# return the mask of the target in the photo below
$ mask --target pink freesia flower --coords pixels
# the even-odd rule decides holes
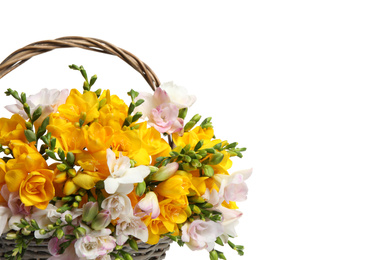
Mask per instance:
[[[103,200],[101,207],[111,213],[111,219],[116,219],[122,215],[129,215],[132,209],[131,201],[130,200],[125,194],[117,193],[110,196]]]
[[[96,259],[100,257],[104,256],[113,251],[116,245],[116,239],[110,235],[111,233],[111,229],[103,229],[98,231],[90,229],[88,226],[81,224],[81,225],[86,231],[86,235],[78,239],[75,243],[75,251],[77,256],[81,259]]]
[[[187,246],[192,250],[200,250],[205,249],[210,252],[214,247],[216,238],[223,234],[224,232],[223,228],[221,224],[213,221],[208,221],[196,220],[191,223],[186,223],[182,228],[182,236],[181,238],[183,242],[186,242]]]
[[[166,133],[171,134],[176,132],[180,132],[183,130],[184,122],[183,118],[178,118],[179,113],[179,109],[175,105],[171,103],[164,103],[151,110],[149,117],[149,124],[161,133]]]
[[[249,170],[244,170],[236,172],[230,175],[218,174],[214,175],[214,179],[220,187],[220,196],[223,196],[226,202],[233,201],[237,202],[244,201],[247,199],[248,188],[245,182],[252,174],[252,169],[247,169]]]
[[[140,211],[147,215],[151,214],[151,218],[154,219],[156,219],[160,214],[160,209],[158,201],[158,199],[155,193],[151,191],[152,192],[148,192],[142,200],[136,205],[135,210],[136,214]]]
[[[73,243],[66,248],[63,254],[58,254],[59,246],[60,243],[62,243],[62,241],[57,239],[58,238],[52,238],[49,242],[48,246],[49,250],[49,252],[54,256],[52,256],[47,260],[73,260],[80,259],[76,253],[75,250],[74,243]]]
[[[149,235],[148,233],[148,229],[144,223],[141,219],[141,217],[139,217],[133,214],[133,209],[131,206],[129,214],[125,215],[121,215],[121,216],[117,223],[116,228],[115,235],[116,233],[116,241],[118,245],[121,245],[125,244],[129,237],[130,236],[134,236],[134,237],[139,239],[145,243],[148,239]]]
[[[26,206],[22,203],[20,199],[19,192],[10,192],[8,189],[7,185],[4,185],[1,190],[1,194],[3,198],[7,201],[8,201],[8,206],[12,212],[13,215],[19,215],[17,214],[25,215],[25,216],[30,214],[31,212],[32,207],[30,206]]]
[[[167,133],[169,134],[182,132],[184,125],[184,119],[178,118],[179,112],[179,107],[171,101],[169,96],[166,91],[161,88],[157,88],[153,95],[149,93],[141,93],[137,99],[143,99],[146,101],[138,107],[137,107],[135,111],[139,111],[143,113],[143,118],[148,117],[148,123],[161,133]]]
[[[57,112],[58,107],[66,102],[66,100],[69,95],[69,90],[65,89],[61,91],[53,89],[50,90],[45,88],[38,93],[27,97],[27,103],[30,107],[31,116],[37,108],[40,107],[42,108],[42,114],[40,118],[36,122],[39,126],[42,122],[49,114]],[[5,108],[12,113],[21,115],[24,119],[28,119],[28,117],[24,110],[23,105],[17,100],[17,104],[11,105],[6,106]]]

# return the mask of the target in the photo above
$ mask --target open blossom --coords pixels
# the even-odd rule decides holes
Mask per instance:
[[[224,230],[221,224],[213,221],[196,220],[191,223],[186,223],[182,228],[182,241],[186,243],[188,247],[192,250],[200,250],[205,249],[210,252],[214,248],[215,244],[216,238],[223,234]]]
[[[64,104],[69,94],[69,90],[65,89],[61,91],[54,89],[49,90],[45,88],[38,93],[27,97],[27,103],[30,107],[30,113],[33,114],[35,110],[40,106],[42,110],[42,115],[36,122],[40,125],[42,122],[49,114],[57,112],[58,107],[63,104]],[[5,108],[12,113],[21,115],[25,119],[29,118],[24,110],[23,105],[18,101],[17,104],[11,105],[6,106]]]
[[[247,169],[249,170],[244,170],[236,172],[230,175],[218,174],[214,175],[214,179],[220,186],[220,192],[223,192],[223,196],[226,202],[233,201],[237,202],[244,201],[247,199],[248,188],[245,182],[252,174],[252,169]]]
[[[29,215],[31,211],[32,207],[30,206],[25,206],[25,205],[21,200],[19,194],[19,192],[10,192],[8,189],[7,185],[4,185],[1,189],[1,196],[8,202],[8,206],[10,209],[13,215],[19,215],[17,214],[25,215]]]
[[[110,194],[119,193],[129,194],[134,188],[134,183],[139,183],[144,181],[144,178],[148,176],[151,170],[146,166],[142,165],[131,169],[130,157],[124,156],[120,153],[118,160],[115,154],[111,149],[107,149],[107,163],[109,168],[110,174],[104,182],[106,192]]]
[[[148,118],[148,123],[161,133],[166,133],[171,134],[176,132],[180,133],[183,129],[184,125],[184,119],[178,118],[179,114],[179,107],[172,102],[167,92],[161,88],[157,88],[153,95],[149,93],[141,93],[137,99],[144,99],[145,101],[143,104],[136,108],[136,111],[142,112],[143,116]]]
[[[117,240],[116,241],[118,245],[124,245],[128,239],[129,236],[134,236],[134,237],[139,239],[144,242],[148,241],[149,234],[148,233],[148,229],[140,217],[133,215],[133,210],[131,206],[129,214],[125,215],[121,215],[121,217],[118,221],[116,226],[116,230],[115,232]]]
[[[167,82],[160,85],[160,88],[167,92],[168,95],[172,103],[176,105],[179,109],[183,108],[187,108],[192,106],[196,100],[196,97],[193,95],[189,95],[186,88],[183,87],[175,84],[174,84],[172,80],[171,82]]]
[[[160,214],[160,209],[158,199],[155,193],[151,191],[145,195],[145,196],[136,206],[136,210],[139,210],[144,213],[149,215],[150,213],[152,219],[156,219]]]
[[[0,235],[8,231],[8,219],[11,217],[12,213],[10,209],[8,207],[0,206]]]
[[[129,215],[131,211],[132,207],[130,199],[125,195],[123,194],[118,193],[110,196],[103,200],[101,207],[106,210],[107,210],[111,213],[111,217],[112,219],[116,219],[122,215]]]
[[[86,235],[80,238],[76,241],[74,245],[77,256],[81,259],[96,259],[100,257],[104,256],[113,251],[116,245],[116,241],[114,237],[110,236],[111,232],[109,229],[103,229],[98,231],[92,230],[88,227],[84,225],[80,225],[86,229]]]
[[[224,243],[228,242],[229,237],[237,237],[237,232],[236,234],[235,228],[239,223],[239,219],[243,214],[242,212],[234,209],[230,209],[222,206],[219,206],[216,210],[220,211],[222,214],[222,224],[224,232],[224,233],[221,237]]]

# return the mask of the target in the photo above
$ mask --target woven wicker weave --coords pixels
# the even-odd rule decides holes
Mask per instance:
[[[144,63],[134,55],[127,51],[105,41],[93,38],[75,36],[58,38],[54,40],[41,41],[30,44],[10,54],[0,65],[0,79],[13,70],[34,56],[60,48],[79,48],[88,50],[117,56],[124,61],[141,74],[152,89],[155,90],[160,84],[160,82],[152,70]],[[139,251],[134,251],[129,247],[125,247],[124,250],[132,254],[133,260],[157,260],[164,259],[167,251],[170,246],[171,240],[167,238],[162,238],[158,244],[154,245],[143,243],[138,244]],[[30,244],[23,259],[28,259],[41,260],[49,258],[51,256],[48,251],[48,241],[45,241],[37,246],[34,242]],[[14,249],[15,243],[0,236],[0,259],[3,259],[4,253]]]
[[[167,238],[162,238],[157,245],[151,245],[144,243],[139,243],[138,246],[139,250],[137,251],[132,250],[130,247],[125,247],[123,250],[131,254],[134,260],[160,260],[165,259],[166,253],[170,247],[171,240]],[[25,254],[23,259],[30,260],[45,260],[52,256],[48,251],[48,241],[44,241],[44,242],[38,245],[31,243],[28,248]],[[4,238],[0,236],[0,259],[2,259],[4,253],[10,251],[14,249],[15,243]]]

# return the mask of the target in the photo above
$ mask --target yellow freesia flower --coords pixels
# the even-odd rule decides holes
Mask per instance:
[[[90,122],[99,117],[99,112],[98,110],[99,106],[99,102],[95,92],[88,91],[82,94],[76,89],[72,89],[67,99],[65,104],[59,106],[58,110],[61,116],[73,123],[79,122],[80,118],[84,119],[84,123],[86,124]]]
[[[24,131],[26,130],[26,126],[25,125],[26,121],[18,114],[14,114],[10,119],[4,118],[0,118],[0,144],[5,146],[9,146],[8,145],[11,140],[19,140],[23,142],[27,142],[26,139]]]
[[[86,132],[86,136],[87,142],[86,146],[89,152],[93,153],[105,150],[110,147],[111,141],[114,133],[114,129],[112,127],[108,126],[102,126],[101,124],[97,123],[92,123],[88,128]]]
[[[201,140],[204,140],[204,144],[207,144],[213,137],[214,136],[214,132],[213,128],[209,128],[205,129],[199,126],[198,126],[189,132],[185,132],[181,137],[177,132],[172,135],[174,143],[178,146],[184,147],[188,144],[190,144],[193,149],[197,143]]]
[[[14,192],[18,191],[22,202],[27,206],[35,206],[41,209],[45,209],[49,202],[54,196],[55,190],[52,182],[54,178],[54,174],[52,170],[49,169],[45,160],[35,147],[24,143],[20,141],[11,141],[9,145],[13,152],[15,158],[8,161],[6,165],[7,170],[5,174],[5,181],[10,192]]]
[[[171,148],[167,142],[161,137],[161,133],[157,131],[154,127],[147,128],[147,124],[146,122],[142,122],[141,124],[140,122],[138,129],[133,131],[137,132],[142,142],[142,148],[140,149],[145,149],[147,153],[151,156],[152,156],[152,160],[154,161],[154,159],[160,156],[169,156],[169,152],[171,151]]]
[[[192,184],[190,180],[187,176],[179,175],[174,175],[167,180],[161,183],[156,187],[154,191],[158,193],[159,195],[175,200],[179,200],[184,195],[186,195],[190,193],[189,189],[191,188]]]
[[[147,215],[149,216],[144,217],[143,221],[148,228],[148,233],[149,235],[147,243],[153,245],[158,243],[161,235],[167,233],[175,231],[173,230],[171,231],[165,226],[161,216],[157,217],[156,219],[152,219],[151,216]],[[165,224],[167,223],[166,221]]]
[[[81,129],[60,116],[59,114],[53,114],[50,118],[50,122],[46,129],[51,133],[53,137],[57,139],[56,146],[57,148],[61,147],[66,153],[71,152],[75,154],[81,153],[86,146],[86,130],[87,126],[83,126]]]
[[[110,95],[110,90],[105,90],[101,96],[100,95],[99,101],[105,100],[105,105],[100,108],[99,113],[100,115],[98,121],[101,125],[105,126],[109,126],[118,131],[121,129],[124,122],[128,114],[128,105],[121,99],[115,95]]]
[[[46,208],[50,201],[55,196],[55,190],[52,182],[54,177],[53,171],[46,169],[41,169],[34,171],[30,172],[23,180],[20,185],[19,193],[21,201],[27,206],[34,206],[42,210]]]
[[[5,164],[4,160],[0,159],[0,191],[2,187],[2,186],[6,184],[5,182],[6,166],[6,162]],[[0,203],[5,201],[3,197],[2,197],[0,193]]]
[[[118,158],[120,152],[122,152],[122,155],[126,156],[136,161],[136,165],[150,165],[150,157],[146,150],[142,149],[142,144],[141,140],[136,131],[132,130],[125,131],[121,131],[114,134],[112,140],[111,144],[111,148],[115,153]]]

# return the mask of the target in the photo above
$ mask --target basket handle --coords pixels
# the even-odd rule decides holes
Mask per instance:
[[[0,79],[27,61],[34,56],[51,51],[52,50],[62,48],[73,48],[75,47],[88,50],[117,56],[123,60],[142,75],[149,85],[154,90],[161,84],[154,72],[144,63],[134,55],[127,51],[105,41],[99,39],[86,37],[74,36],[70,36],[68,37],[63,37],[52,40],[39,41],[28,45],[10,54],[4,61],[0,63]]]

